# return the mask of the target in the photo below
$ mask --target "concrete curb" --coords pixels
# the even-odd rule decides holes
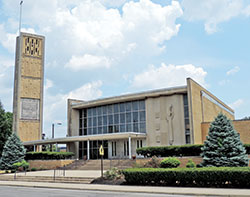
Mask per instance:
[[[33,182],[10,181],[0,181],[0,186],[15,186],[22,187],[45,188],[62,189],[79,190],[84,190],[101,191],[118,192],[122,192],[145,193],[162,194],[177,195],[181,195],[204,196],[222,196],[233,197],[244,196],[242,197],[250,196],[250,190],[246,189],[228,189],[206,188],[195,188],[173,187],[165,187],[131,186],[109,185],[87,184],[80,184],[58,183]]]

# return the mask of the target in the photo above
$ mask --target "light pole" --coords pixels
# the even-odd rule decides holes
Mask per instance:
[[[62,123],[58,122],[59,123],[52,123],[52,140],[54,137],[54,130],[55,124],[58,125],[62,125]]]

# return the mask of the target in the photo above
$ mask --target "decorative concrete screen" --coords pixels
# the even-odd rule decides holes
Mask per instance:
[[[39,100],[37,99],[28,99],[26,98],[24,99],[25,98],[21,99],[21,119],[30,120],[39,120]]]

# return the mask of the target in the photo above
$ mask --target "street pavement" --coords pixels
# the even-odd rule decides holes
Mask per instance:
[[[80,196],[89,197],[95,197],[99,196],[104,197],[128,197],[126,196],[133,197],[146,197],[144,196],[151,197],[170,197],[174,195],[159,194],[132,193],[128,192],[113,192],[105,191],[107,192],[102,191],[78,190],[55,189],[41,188],[32,188],[16,187],[4,186],[0,186],[0,197],[53,197],[82,197]],[[187,196],[181,195],[175,195],[173,196],[176,197],[185,197]]]

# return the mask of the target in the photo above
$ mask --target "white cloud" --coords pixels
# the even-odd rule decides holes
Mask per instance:
[[[250,5],[249,5],[241,12],[247,17],[249,17],[250,15]]]
[[[141,0],[137,2],[118,0],[120,1],[92,0],[75,0],[71,1],[61,0],[48,0],[38,1],[35,3],[31,0],[26,0],[23,5],[23,24],[29,27],[37,27],[38,33],[46,35],[46,48],[53,58],[48,61],[52,62],[58,59],[58,66],[79,58],[87,59],[83,55],[93,55],[106,58],[110,64],[118,63],[123,58],[134,54],[152,56],[161,52],[165,47],[164,42],[170,39],[179,33],[180,24],[176,24],[176,19],[182,15],[182,10],[178,2],[174,1],[169,5],[163,6],[148,0]],[[8,1],[4,0],[3,5],[5,13],[12,11],[14,14],[18,8],[15,1]],[[105,7],[108,3],[115,8],[109,8]],[[77,62],[77,67],[87,67],[84,64],[80,66]],[[14,40],[11,42],[14,47]],[[115,6],[121,6],[119,9]],[[108,65],[106,60],[105,65]],[[59,51],[54,49],[60,49]]]
[[[0,98],[1,102],[4,106],[4,109],[6,109],[6,111],[11,111],[12,107],[12,101],[14,78],[13,72],[14,74],[14,61],[15,60],[6,58],[7,57],[0,56]]]
[[[193,78],[195,80],[199,83],[205,86],[206,86],[205,79],[207,72],[204,71],[203,68],[199,67],[195,67],[195,66],[191,64],[183,65],[168,65],[168,66],[163,63],[160,67],[151,66],[145,71],[139,74],[135,75],[132,81],[132,86],[136,88],[162,88],[176,86],[185,85],[186,83],[186,78],[189,77]]]
[[[89,83],[85,84],[79,88],[70,92],[66,95],[63,97],[67,99],[69,98],[73,99],[86,100],[90,100],[98,98],[102,96],[102,90],[101,92],[100,88],[102,85],[102,81],[98,80],[100,81],[96,81]]]
[[[238,107],[242,106],[243,103],[244,105],[244,100],[243,99],[239,99],[234,102],[228,105],[233,109],[235,109],[233,110],[240,108]]]
[[[225,73],[228,75],[234,75],[236,73],[240,71],[240,67],[236,66]]]
[[[182,6],[184,10],[184,18],[189,21],[197,21],[202,20],[206,24],[204,24],[206,32],[209,34],[216,33],[214,32],[218,31],[217,25],[220,23],[225,22],[233,18],[242,14],[248,16],[249,11],[244,8],[245,4],[246,3],[242,0],[211,0],[207,1],[187,0],[183,0],[182,2]]]
[[[9,51],[9,52],[14,53],[15,49],[15,42],[17,34],[7,33],[5,28],[4,24],[0,24],[0,44]]]
[[[128,1],[130,0],[99,0],[103,5],[113,7],[120,7],[121,6]]]
[[[44,89],[46,92],[49,88],[53,87],[53,81],[48,79],[46,79],[44,87]]]
[[[64,66],[67,67],[68,67],[76,71],[81,70],[90,69],[103,68],[101,67],[108,68],[109,68],[111,64],[112,61],[109,59],[103,56],[98,56],[87,54],[86,54],[82,56],[72,56],[72,57],[69,62]]]
[[[4,24],[0,24],[0,44],[5,48],[11,53],[14,53],[15,51],[16,37],[18,36],[18,32],[14,33],[7,33],[6,28]],[[21,31],[24,32],[31,33],[35,33],[35,30],[32,28],[22,28]]]

